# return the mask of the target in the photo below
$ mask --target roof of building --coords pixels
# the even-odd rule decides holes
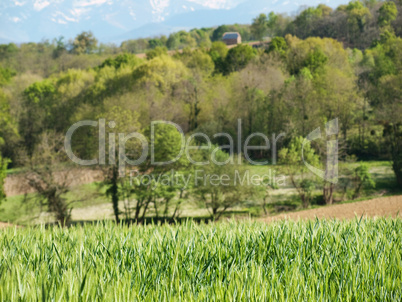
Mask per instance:
[[[227,32],[223,34],[223,39],[236,39],[241,36],[240,35],[238,32],[237,32]]]

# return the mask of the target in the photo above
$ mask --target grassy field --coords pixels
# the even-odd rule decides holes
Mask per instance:
[[[104,219],[114,219],[110,198],[105,195],[106,188],[99,185],[99,183],[92,183],[72,187],[70,192],[65,195],[67,202],[71,202],[73,220],[78,221],[94,221]],[[52,216],[45,213],[45,208],[41,209],[38,204],[35,194],[29,194],[26,196],[22,195],[12,196],[8,198],[0,204],[0,221],[10,222],[21,225],[26,225],[40,223],[48,223],[54,220]],[[398,188],[392,169],[390,162],[371,161],[366,163],[370,168],[370,172],[376,183],[376,188],[367,188],[362,192],[361,196],[358,200],[364,200],[377,197],[380,192],[385,196],[402,194],[401,188]],[[293,187],[287,181],[287,185],[271,192],[266,205],[266,210],[269,215],[276,215],[285,212],[297,211],[302,209],[300,199]],[[257,196],[242,207],[236,207],[229,210],[226,216],[259,217],[265,215],[262,206],[262,197]],[[198,203],[194,198],[191,198],[181,206],[181,216],[185,217],[200,218],[205,219],[210,217],[209,212]],[[272,166],[250,166],[246,167],[250,171],[250,175],[264,175],[271,169],[275,170],[278,176],[284,173],[284,167],[280,165]],[[359,163],[349,163],[342,166],[351,169],[357,167]],[[323,193],[318,187],[314,192],[314,196],[318,196]],[[320,207],[313,198],[310,208]],[[335,197],[339,199],[340,193],[336,193]],[[342,202],[352,202],[347,198]],[[124,208],[121,203],[120,210]],[[150,218],[152,215],[152,211],[150,211]]]
[[[136,300],[157,301],[181,300],[186,301],[355,301],[398,301],[402,295],[402,219],[356,219],[344,222],[334,221],[286,222],[267,224],[253,222],[205,224],[197,225],[191,222],[175,226],[118,226],[109,222],[91,225],[75,226],[68,229],[39,227],[33,228],[9,228],[0,231],[0,300],[5,301],[27,300],[32,301],[132,301]]]
[[[24,225],[37,222],[47,222],[46,219],[39,219],[42,212],[35,194],[31,193],[26,195],[20,195],[8,197],[6,201],[3,201],[0,205],[0,221],[5,221]],[[105,193],[106,187],[100,187],[98,183],[92,183],[90,184],[85,184],[78,186],[72,187],[70,192],[65,195],[66,201],[71,204],[71,208],[84,208],[92,206],[97,206],[103,204],[110,204],[109,199]],[[43,213],[46,209],[42,209]],[[52,221],[51,217],[48,218]]]

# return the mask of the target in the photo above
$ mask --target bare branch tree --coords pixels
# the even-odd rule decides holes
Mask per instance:
[[[71,212],[70,203],[67,203],[64,196],[69,190],[72,179],[67,168],[60,169],[60,165],[65,157],[65,153],[63,147],[63,137],[54,133],[44,133],[41,138],[41,142],[37,147],[30,160],[30,167],[29,172],[25,175],[29,184],[37,193],[37,197],[41,206],[47,206],[47,211],[55,215],[56,220],[63,226],[69,224],[71,217]]]

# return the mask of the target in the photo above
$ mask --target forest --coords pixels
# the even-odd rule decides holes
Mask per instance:
[[[71,164],[63,150],[64,137],[70,126],[79,121],[104,119],[115,123],[113,134],[137,132],[150,140],[150,124],[154,121],[169,121],[181,126],[187,138],[196,133],[203,133],[212,139],[216,133],[228,133],[233,139],[233,145],[243,144],[245,138],[257,132],[272,137],[284,134],[277,142],[278,162],[288,166],[284,168],[305,208],[315,199],[311,192],[317,189],[324,204],[331,204],[344,195],[345,186],[302,176],[305,169],[301,163],[298,143],[312,131],[337,118],[340,130],[335,136],[339,142],[340,162],[390,161],[397,187],[402,186],[402,1],[351,1],[335,9],[323,5],[303,9],[295,16],[271,13],[257,15],[250,25],[230,25],[181,31],[165,36],[124,41],[120,46],[100,43],[89,30],[68,41],[61,37],[36,43],[6,44],[0,46],[0,200],[6,197],[2,188],[8,170],[30,171],[29,182],[39,193],[41,202],[62,222],[69,219],[70,209],[63,197],[69,190],[67,185],[54,180],[54,170],[68,169]],[[148,187],[130,186],[128,178],[118,178],[116,164],[101,168],[105,176],[106,192],[113,204],[115,216],[119,220],[119,200],[136,200],[129,218],[144,219],[151,207],[153,215],[175,217],[179,205],[191,196],[205,202],[215,218],[233,206],[254,198],[255,188],[234,186],[182,188],[178,185],[151,191]],[[99,158],[98,128],[84,127],[76,131],[72,139],[73,153],[81,159]],[[158,127],[155,139],[156,157],[162,160],[176,157],[179,138],[173,127]],[[355,170],[341,169],[341,175],[350,175],[355,183],[349,199],[358,198],[362,186],[373,182],[363,162]],[[168,175],[172,169],[185,173],[193,169],[188,162],[182,161],[163,167],[154,167],[146,160],[138,169],[143,174]],[[222,33],[235,30],[242,35],[243,41],[263,41],[262,47],[253,47],[245,43],[229,48],[221,41]],[[326,156],[325,143],[312,143],[305,151],[309,160],[322,168]],[[232,173],[245,167],[224,167],[209,165],[205,169],[215,173]],[[271,157],[271,150],[250,151],[252,159],[257,162]],[[139,150],[137,143],[125,145],[131,158],[137,158]],[[210,151],[200,148],[194,151],[194,156],[201,159],[210,156]],[[217,137],[211,140],[214,146],[225,146],[228,142],[226,137]],[[214,155],[223,162],[228,160],[229,154],[223,148]],[[242,121],[243,141],[238,143],[238,120]],[[202,147],[205,141],[198,137],[192,143]],[[111,159],[117,151],[108,149],[106,156]],[[264,142],[254,136],[253,145],[260,145]],[[244,150],[236,148],[235,152],[241,154]],[[144,59],[137,55],[146,53]]]

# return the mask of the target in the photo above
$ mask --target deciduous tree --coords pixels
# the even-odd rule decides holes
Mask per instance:
[[[87,54],[91,53],[96,49],[98,41],[94,36],[92,32],[88,30],[88,32],[85,31],[78,35],[77,35],[72,44],[72,52],[76,54]]]
[[[251,32],[256,40],[262,41],[262,40],[265,35],[267,31],[267,16],[263,13],[258,16],[259,17],[254,18],[251,27]]]
[[[292,184],[297,191],[302,203],[302,205],[305,209],[309,206],[312,194],[312,192],[316,186],[316,183],[313,176],[307,174],[308,169],[305,163],[307,163],[315,167],[319,167],[320,163],[319,158],[310,144],[311,143],[307,141],[302,137],[293,138],[288,148],[281,149],[279,156],[280,162],[285,166],[285,170],[289,176]]]

